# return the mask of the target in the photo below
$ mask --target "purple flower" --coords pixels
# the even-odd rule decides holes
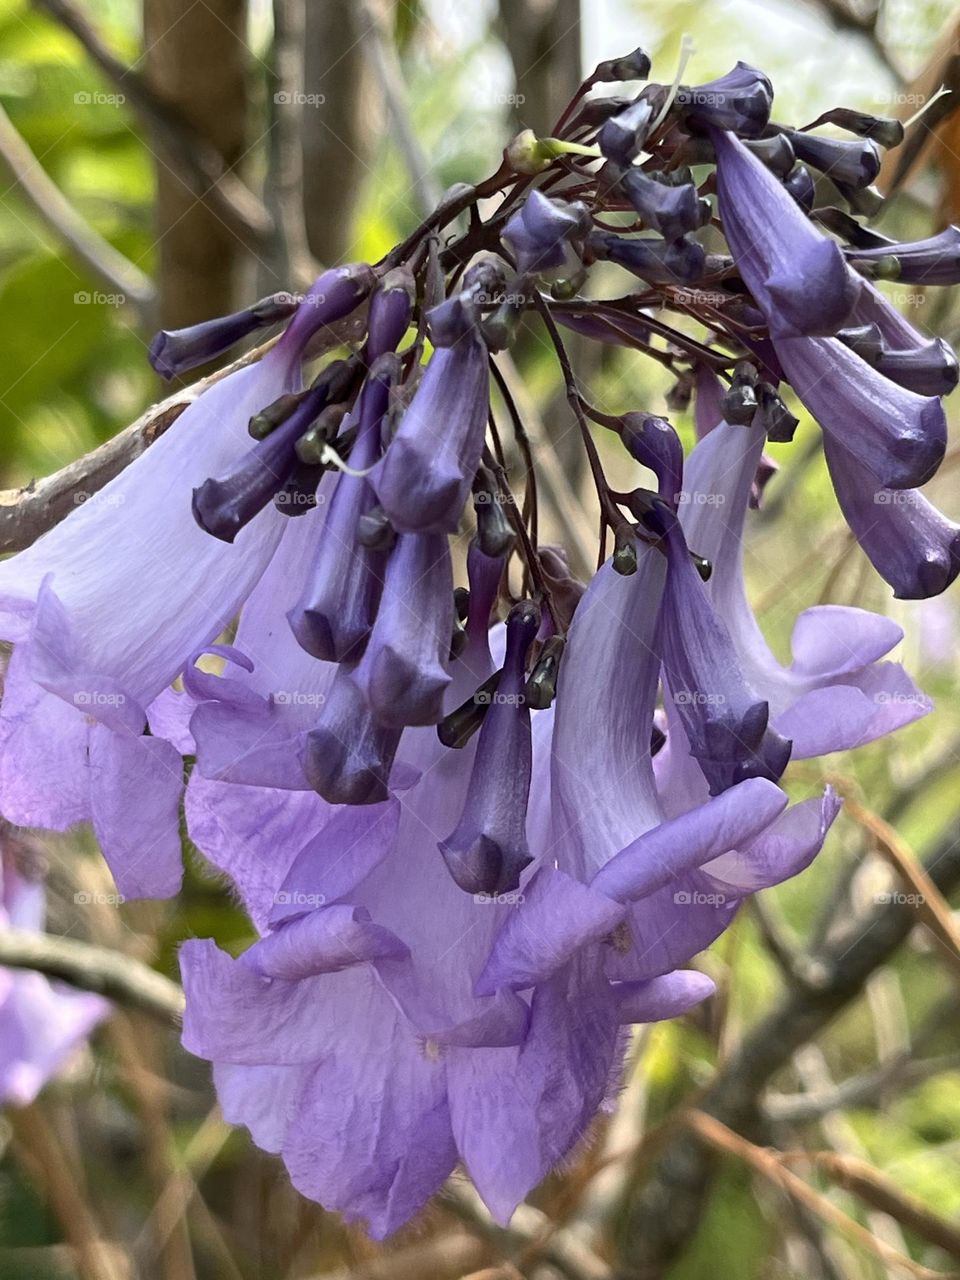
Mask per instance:
[[[650,283],[692,283],[703,277],[706,265],[706,255],[702,245],[687,236],[671,242],[649,236],[633,238],[606,231],[592,231],[587,243],[597,258],[614,262]]]
[[[584,224],[589,225],[586,209],[582,204],[550,199],[537,190],[533,190],[519,209],[507,222],[502,237],[515,256],[520,273],[540,273],[564,266],[568,259],[568,241],[584,231]]]
[[[350,675],[362,690],[370,710],[382,724],[398,726],[435,724],[441,719],[443,699],[450,682],[449,664],[454,622],[453,576],[448,541],[442,534],[400,534],[387,560],[382,592],[376,617],[362,658]]]
[[[946,418],[938,398],[918,395],[883,376],[846,345],[835,338],[807,337],[777,340],[775,349],[786,376],[802,403],[838,447],[857,457],[885,488],[908,489],[924,484],[937,470],[946,448]]]
[[[902,629],[888,618],[859,609],[830,605],[807,609],[796,619],[792,640],[793,662],[784,668],[772,654],[747,602],[743,571],[745,520],[750,489],[764,445],[763,432],[722,422],[697,445],[687,462],[680,516],[689,544],[712,563],[712,574],[704,590],[725,623],[746,681],[769,706],[771,727],[793,741],[793,758],[809,758],[865,744],[927,714],[931,705],[899,664],[880,660],[902,639]]]
[[[109,1004],[98,996],[73,990],[61,983],[52,983],[40,974],[28,971],[0,969],[0,1102],[23,1106],[33,1101],[46,1082],[59,1071],[96,1026],[109,1012]],[[42,883],[30,867],[32,851],[7,830],[0,837],[0,932],[6,927],[41,932],[44,926],[45,903]]]
[[[951,226],[934,236],[919,241],[902,243],[871,235],[882,242],[868,247],[854,247],[845,249],[847,260],[855,266],[882,266],[887,274],[903,283],[926,285],[948,285],[960,283],[960,228]]]
[[[526,814],[532,764],[530,716],[524,695],[526,657],[540,626],[539,610],[529,602],[520,602],[508,618],[505,663],[495,692],[484,696],[493,699],[482,725],[463,811],[452,833],[438,844],[453,880],[466,892],[501,894],[517,889],[521,872],[530,862],[526,840]]]
[[[620,179],[620,186],[630,203],[648,227],[670,241],[678,239],[701,226],[703,213],[697,189],[688,172],[682,181],[672,174],[648,173],[637,167],[629,167]]]
[[[269,563],[287,523],[274,511],[265,511],[242,530],[231,546],[198,529],[190,511],[190,490],[207,476],[233,468],[249,449],[248,420],[280,395],[297,390],[302,349],[314,331],[331,317],[319,296],[331,298],[342,311],[357,296],[356,271],[344,269],[321,277],[281,340],[260,363],[237,371],[210,387],[150,449],[32,546],[0,565],[0,635],[15,645],[6,676],[0,720],[0,809],[12,823],[61,830],[90,819],[121,891],[128,896],[168,896],[176,891],[181,877],[178,806],[182,785],[181,755],[164,736],[145,736],[149,709],[197,651],[209,645],[233,617]]]
[[[744,282],[766,318],[772,335],[779,338],[812,334],[832,334],[844,324],[854,300],[855,285],[839,247],[812,224],[774,175],[733,134],[716,129],[710,131],[717,157],[717,191],[724,234]]]
[[[767,126],[773,99],[773,87],[768,77],[761,71],[739,60],[731,71],[712,81],[693,87],[679,87],[674,103],[681,109],[686,122],[700,130],[715,129],[727,130],[747,138],[758,138]]]
[[[802,805],[784,814],[786,796],[767,780],[752,779],[665,823],[649,760],[659,663],[656,642],[665,564],[659,550],[640,547],[638,573],[625,579],[605,566],[579,604],[561,671],[556,709],[532,716],[533,763],[526,833],[506,829],[510,850],[537,857],[516,891],[465,893],[438,860],[442,835],[495,798],[478,792],[484,769],[494,769],[504,801],[522,815],[526,797],[526,714],[516,698],[535,615],[522,605],[509,623],[504,673],[480,735],[459,751],[444,751],[430,730],[407,730],[397,755],[420,774],[412,788],[369,807],[327,809],[314,797],[191,778],[187,801],[191,836],[236,885],[264,937],[236,961],[202,940],[186,943],[180,956],[187,996],[184,1044],[212,1062],[225,1116],[248,1126],[259,1145],[281,1154],[298,1189],[383,1237],[415,1214],[461,1159],[497,1220],[506,1221],[517,1203],[579,1140],[606,1096],[623,1047],[622,1024],[674,1016],[710,994],[709,978],[676,969],[727,926],[744,894],[800,870],[819,845],[826,824]],[[457,705],[492,671],[485,629],[501,568],[473,552],[468,646],[453,665],[449,704]]]
[[[864,280],[850,318],[857,328],[840,332],[838,336],[872,366],[892,381],[921,395],[942,396],[950,393],[957,385],[960,373],[956,356],[943,338],[924,338],[870,281]]]
[[[833,486],[845,519],[877,571],[892,587],[898,599],[924,599],[940,594],[954,581],[960,571],[960,527],[948,519],[917,489],[888,489],[879,484],[874,475],[851,452],[825,434],[824,452]]]
[[[479,314],[469,293],[442,305],[431,313],[432,334],[436,350],[383,458],[369,478],[393,526],[400,531],[451,533],[457,529],[481,457],[489,407],[488,354],[479,330]]]
[[[814,167],[836,182],[855,188],[865,187],[873,183],[879,174],[881,165],[881,153],[876,143],[869,139],[844,139],[828,138],[797,130],[787,129],[785,133],[792,144],[797,159]]]
[[[170,379],[207,362],[222,354],[245,336],[287,318],[297,309],[298,301],[290,295],[281,293],[262,299],[245,310],[178,330],[161,330],[151,342],[148,359],[156,372],[166,379]]]
[[[691,749],[709,785],[710,795],[718,795],[742,779],[756,777],[778,780],[791,756],[791,742],[769,726],[769,706],[747,682],[723,616],[716,610],[691,559],[679,520],[669,509],[658,505],[647,518],[647,525],[661,537],[668,564],[666,595],[661,617],[665,701],[676,709]]]

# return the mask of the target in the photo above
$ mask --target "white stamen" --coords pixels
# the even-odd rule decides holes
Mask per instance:
[[[923,116],[936,101],[953,91],[942,84],[938,91],[930,97],[923,106],[922,106],[907,120],[902,124],[905,130],[909,128]]]
[[[353,477],[362,478],[370,474],[376,463],[365,469],[359,469],[351,468],[336,452],[329,444],[325,444],[321,452],[321,464],[332,466],[344,473]]]
[[[679,88],[683,74],[690,59],[695,51],[695,45],[691,36],[686,33],[682,36],[678,67],[675,77],[664,105],[651,127],[651,133],[662,123],[672,106]]]

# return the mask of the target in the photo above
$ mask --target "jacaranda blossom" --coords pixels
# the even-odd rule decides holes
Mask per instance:
[[[191,490],[209,477],[232,469],[250,448],[247,422],[267,404],[298,388],[303,349],[316,329],[353,309],[369,286],[368,273],[344,267],[319,278],[282,339],[259,363],[236,371],[212,386],[183,412],[171,428],[116,478],[25,551],[0,564],[0,636],[13,644],[0,714],[0,810],[11,823],[61,830],[90,819],[120,890],[127,896],[168,896],[176,891],[181,878],[178,810],[183,771],[179,752],[165,738],[145,735],[150,705],[172,682],[190,658],[222,632],[269,563],[285,526],[284,517],[269,509],[240,530],[232,546],[207,535],[190,515]]]

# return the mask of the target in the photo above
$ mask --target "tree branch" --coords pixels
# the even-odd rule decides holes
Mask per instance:
[[[72,33],[109,81],[118,87],[144,122],[150,126],[154,137],[170,162],[197,197],[209,203],[244,242],[253,247],[262,245],[273,231],[272,218],[262,202],[235,173],[228,169],[217,149],[200,136],[171,107],[156,96],[142,75],[116,57],[72,0],[33,0],[34,5]]]
[[[699,1108],[731,1129],[748,1134],[762,1126],[762,1096],[770,1080],[790,1062],[795,1051],[818,1035],[840,1011],[859,995],[871,974],[890,959],[918,922],[915,906],[895,900],[852,915],[810,958],[809,974],[818,974],[818,980],[787,990],[770,1012],[756,1023],[719,1069],[699,1101]],[[696,1230],[713,1168],[707,1151],[688,1134],[679,1133],[665,1142],[654,1175],[632,1196],[627,1215],[631,1232],[623,1244],[623,1260],[639,1270],[663,1268]],[[934,885],[945,896],[960,886],[960,830],[953,831],[929,854],[923,864]]]
[[[84,221],[43,168],[0,105],[0,156],[17,188],[44,222],[110,291],[123,294],[125,300],[141,308],[148,306],[156,296],[153,283],[143,272]]]
[[[177,984],[129,955],[72,939],[17,929],[4,929],[0,934],[0,967],[34,970],[83,990],[104,996],[126,1007],[138,1009],[174,1026],[178,1025],[183,1009],[183,993]]]

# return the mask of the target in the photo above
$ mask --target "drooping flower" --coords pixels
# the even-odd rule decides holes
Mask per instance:
[[[858,459],[885,488],[912,489],[930,480],[942,461],[946,445],[946,418],[939,398],[915,394],[885,377],[837,338],[808,337],[777,340],[775,349],[786,376],[798,397],[835,445]]]
[[[508,221],[501,237],[513,252],[521,273],[541,273],[564,266],[568,259],[570,240],[584,231],[588,212],[583,204],[550,199],[535,188],[530,194],[521,207]]]
[[[298,300],[289,294],[277,294],[263,299],[239,312],[194,325],[184,329],[160,331],[150,345],[149,356],[151,365],[162,377],[170,379],[218,357],[243,338],[290,316],[297,310]]]
[[[456,532],[481,457],[489,407],[488,354],[479,330],[479,311],[469,289],[446,302],[431,313],[431,334],[436,350],[383,458],[369,478],[392,525],[401,532]]]
[[[839,247],[812,224],[774,175],[734,135],[716,128],[710,132],[717,156],[717,192],[724,233],[740,274],[765,317],[773,337],[833,334],[843,325],[853,303],[856,288]]]
[[[675,107],[680,110],[685,121],[698,130],[721,129],[746,138],[757,138],[762,134],[768,123],[773,99],[773,87],[765,73],[739,60],[730,72],[712,81],[691,87],[680,86],[675,97]]]
[[[743,567],[746,514],[751,483],[764,447],[764,435],[754,427],[740,427],[721,422],[697,445],[686,464],[680,518],[689,544],[709,560],[713,572],[703,588],[726,625],[747,682],[769,706],[771,726],[793,742],[793,758],[808,758],[865,744],[927,714],[931,706],[899,664],[881,660],[902,638],[902,629],[890,619],[861,609],[832,605],[811,607],[799,615],[793,629],[791,666],[783,667],[772,654],[747,601]]]
[[[208,477],[232,469],[250,448],[247,422],[267,404],[298,388],[302,350],[315,330],[358,304],[369,285],[369,269],[342,268],[321,277],[278,344],[258,364],[243,368],[214,384],[184,411],[174,425],[114,480],[26,550],[0,564],[0,636],[13,643],[0,716],[0,811],[13,823],[61,830],[90,819],[120,889],[127,896],[169,896],[180,883],[180,844],[177,815],[183,768],[178,751],[162,737],[145,735],[148,710],[196,651],[209,645],[231,619],[272,558],[286,521],[274,510],[265,510],[240,531],[232,545],[211,537],[197,526],[190,512],[190,490]]]
[[[917,489],[887,489],[851,452],[824,435],[824,453],[836,496],[844,516],[860,545],[882,577],[890,584],[897,599],[924,599],[940,594],[955,580],[960,570],[960,526],[946,517]]]
[[[960,283],[960,228],[951,226],[934,236],[913,242],[896,242],[871,232],[871,239],[876,243],[863,247],[857,245],[844,250],[848,262],[858,267],[881,267],[883,274],[902,283],[922,285],[950,285]]]
[[[22,1106],[32,1102],[46,1082],[58,1072],[109,1011],[109,1004],[99,996],[75,990],[33,971],[0,969],[0,1102]],[[43,883],[37,872],[35,851],[7,828],[0,835],[0,932],[8,928],[43,931],[45,908]]]

